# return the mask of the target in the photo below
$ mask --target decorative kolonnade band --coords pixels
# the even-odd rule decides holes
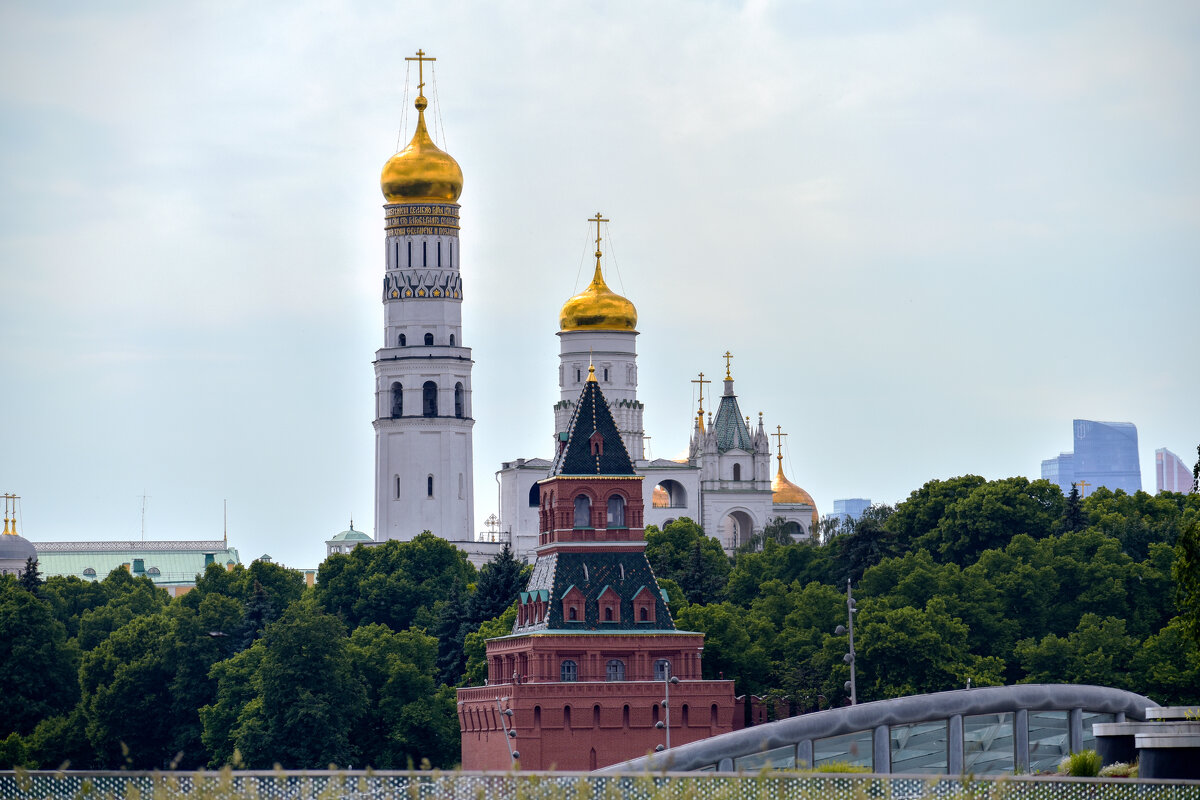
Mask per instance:
[[[462,299],[462,278],[457,270],[445,269],[443,270],[425,270],[415,271],[407,270],[386,274],[383,283],[383,300],[410,299]]]

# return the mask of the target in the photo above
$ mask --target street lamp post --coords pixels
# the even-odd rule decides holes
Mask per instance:
[[[835,630],[836,635],[848,634],[849,652],[844,655],[843,660],[850,668],[850,680],[844,684],[844,688],[850,692],[851,704],[855,705],[857,701],[856,694],[856,654],[854,644],[853,619],[856,612],[856,602],[852,595],[850,580],[848,577],[847,582],[847,601],[849,629],[839,624]]]
[[[656,723],[655,727],[665,731],[665,747],[661,744],[655,747],[656,752],[660,752],[665,749],[670,749],[671,745],[670,738],[670,720],[669,689],[672,684],[678,685],[679,678],[671,675],[670,663],[668,661],[664,667],[663,679],[664,681],[664,698],[661,702],[664,712],[664,719]]]

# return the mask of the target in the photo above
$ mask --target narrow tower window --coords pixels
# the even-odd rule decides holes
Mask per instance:
[[[423,384],[422,395],[423,393],[423,416],[428,417],[434,417],[438,416],[438,386],[432,381],[428,381]]]
[[[412,265],[412,242],[411,239],[408,243],[408,266],[411,267]]]
[[[398,268],[399,266],[398,248],[399,242],[395,241],[392,249],[393,253],[392,264],[393,268]]]
[[[401,497],[401,485],[400,476],[396,474],[395,479],[395,497],[398,501]]]
[[[609,381],[609,371],[606,367],[603,371],[604,381],[607,382]]]
[[[434,476],[431,474],[427,476],[427,497],[433,497],[434,489]]]
[[[579,495],[574,500],[574,528],[591,528],[590,511],[590,499],[585,495]]]
[[[578,368],[576,378],[577,383],[580,382],[581,378],[581,372]]]
[[[455,410],[455,417],[460,418],[464,418],[464,390],[462,382],[458,382],[455,386],[454,394]]]
[[[452,333],[449,337],[449,346],[453,347],[456,346],[456,339],[454,334]]]
[[[451,241],[448,246],[449,246],[449,265],[452,269],[454,267],[453,248],[453,242]]]
[[[427,346],[432,346],[434,343],[434,337],[432,333],[426,333],[424,336],[424,344]]]
[[[391,389],[392,402],[391,409],[391,416],[395,418],[403,417],[403,391],[402,384],[398,382],[393,382]]]
[[[398,339],[398,346],[402,347],[406,346],[406,334],[400,333]]]
[[[442,266],[442,251],[441,242],[440,239],[437,243],[437,266],[440,267]]]
[[[423,266],[427,266],[427,242],[422,242],[423,256]]]
[[[619,495],[613,495],[608,499],[607,506],[607,528],[625,528],[625,502],[623,497]]]
[[[733,481],[741,481],[741,465],[736,463],[733,466]]]

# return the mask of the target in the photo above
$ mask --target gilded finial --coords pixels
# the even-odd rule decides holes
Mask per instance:
[[[732,356],[728,350],[724,353],[724,357],[726,361],[726,373],[725,380],[731,380],[730,364]]]
[[[699,405],[697,413],[697,422],[700,429],[703,433],[704,427],[704,411],[703,407],[704,391],[705,384],[711,384],[712,380],[704,380],[704,372],[700,372],[697,379],[690,382],[699,385]]]
[[[594,366],[590,362],[589,367],[589,372],[587,380],[588,383],[598,383],[595,374],[595,370]]]
[[[770,436],[777,438],[777,458],[779,462],[779,468],[782,469],[782,462],[783,458],[782,453],[782,438],[788,435],[788,434],[782,432],[781,425],[777,425],[777,432],[774,434],[770,434]]]
[[[432,62],[437,60],[433,57],[426,56],[423,50],[419,49],[416,53],[415,57],[406,57],[405,61],[417,61],[419,69],[418,95],[415,102],[415,106],[419,112],[423,112],[427,107],[428,103],[423,94],[423,88],[425,84],[423,80],[423,63],[426,61]]]

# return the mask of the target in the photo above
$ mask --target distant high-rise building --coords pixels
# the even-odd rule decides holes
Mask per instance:
[[[1054,458],[1043,460],[1041,464],[1041,478],[1057,484],[1065,494],[1069,494],[1071,485],[1075,481],[1073,465],[1073,453],[1065,452]]]
[[[1072,482],[1079,486],[1082,494],[1087,495],[1101,486],[1114,490],[1121,489],[1130,494],[1142,490],[1136,428],[1131,422],[1105,422],[1076,419],[1073,423],[1074,450],[1070,453],[1061,453],[1056,459],[1048,459],[1042,462],[1042,477],[1058,484],[1065,494],[1069,492]]]
[[[1193,484],[1193,473],[1177,455],[1165,448],[1160,448],[1155,451],[1156,475],[1156,487],[1158,492],[1165,491],[1183,493],[1191,492]]]
[[[864,498],[851,498],[847,499],[838,499],[834,500],[834,511],[832,516],[838,518],[843,522],[850,521],[857,521],[871,505],[871,500]]]

